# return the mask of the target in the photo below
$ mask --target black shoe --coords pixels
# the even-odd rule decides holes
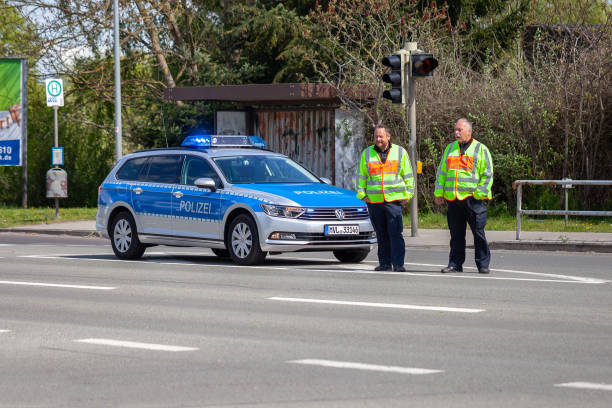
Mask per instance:
[[[393,271],[398,272],[406,272],[406,270],[404,266],[393,266]]]
[[[479,268],[478,271],[479,274],[488,274],[490,273],[490,269],[487,267],[483,268]]]
[[[380,265],[374,268],[375,271],[390,271],[392,270],[392,266],[390,265]]]
[[[449,266],[442,269],[441,268],[441,273],[449,273],[462,272],[462,269],[458,269],[457,267],[453,266]]]

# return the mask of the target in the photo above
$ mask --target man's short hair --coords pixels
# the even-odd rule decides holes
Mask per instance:
[[[382,128],[383,129],[385,130],[386,134],[390,136],[391,134],[391,133],[388,127],[382,124],[378,124],[377,126],[376,124],[374,131],[374,135],[375,135],[377,130]]]
[[[460,118],[456,121],[458,122],[462,121],[466,123],[469,129],[472,130],[472,124],[468,119],[464,118]]]

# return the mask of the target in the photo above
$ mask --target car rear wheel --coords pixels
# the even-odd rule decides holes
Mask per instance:
[[[126,211],[122,211],[115,216],[112,222],[111,231],[111,242],[112,248],[116,256],[121,259],[137,259],[142,256],[146,248],[139,240],[134,219],[130,213]]]
[[[346,263],[358,263],[364,260],[368,255],[370,251],[369,249],[349,249],[347,250],[339,250],[333,251],[334,256],[341,262]]]
[[[211,251],[217,256],[221,258],[229,258],[230,256],[229,250],[225,249],[211,248]]]
[[[234,219],[229,226],[226,238],[226,243],[231,259],[236,263],[240,265],[253,265],[262,263],[268,253],[262,251],[259,243],[259,239],[257,227],[251,216],[245,214],[241,214]]]

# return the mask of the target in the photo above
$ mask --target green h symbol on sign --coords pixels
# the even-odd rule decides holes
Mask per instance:
[[[50,81],[48,85],[48,91],[49,95],[55,97],[61,94],[62,92],[62,88],[61,84],[57,81]]]

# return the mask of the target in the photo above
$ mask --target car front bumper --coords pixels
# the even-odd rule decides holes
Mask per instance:
[[[346,249],[369,249],[377,242],[373,228],[369,219],[335,221],[331,220],[323,221],[304,220],[269,216],[264,213],[256,213],[259,228],[260,246],[263,251],[274,252],[319,251],[326,251]],[[354,226],[359,226],[359,235],[325,235],[325,225]],[[270,236],[274,233],[280,233],[281,237],[276,239]],[[286,238],[291,235],[291,239]]]

